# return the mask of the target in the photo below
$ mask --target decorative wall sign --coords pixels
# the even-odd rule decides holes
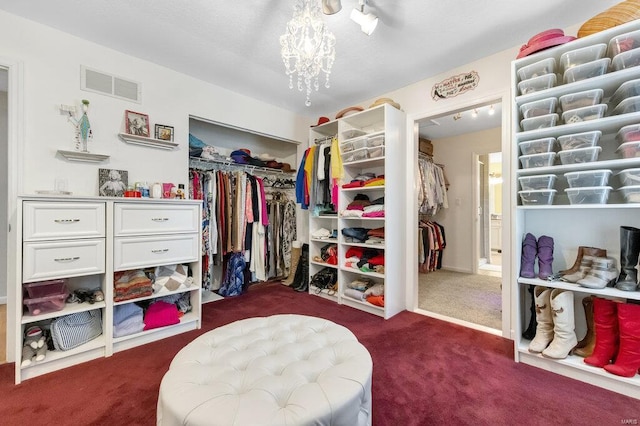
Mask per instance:
[[[454,97],[467,91],[475,89],[478,85],[479,81],[479,75],[475,70],[467,73],[456,75],[433,85],[431,93],[432,97],[435,101],[443,99]]]

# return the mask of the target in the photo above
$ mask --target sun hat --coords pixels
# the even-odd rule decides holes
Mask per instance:
[[[275,161],[276,157],[273,155],[269,153],[265,153],[258,155],[257,158],[264,162]]]
[[[291,173],[296,171],[296,169],[292,169],[290,164],[288,163],[282,163],[282,171],[286,173]]]
[[[533,36],[526,44],[521,47],[516,59],[524,57],[544,49],[562,44],[575,40],[576,37],[564,35],[563,29],[549,29]]]
[[[376,107],[385,103],[387,103],[393,106],[398,109],[401,109],[399,104],[391,99],[389,98],[378,98],[374,103],[370,105],[369,109]]]
[[[352,106],[339,111],[336,115],[336,119],[338,119],[360,112],[364,110],[365,109],[360,106]]]
[[[329,122],[331,121],[328,117],[324,116],[320,116],[322,117],[319,117],[317,124],[313,125],[311,125],[311,127],[315,127]]]

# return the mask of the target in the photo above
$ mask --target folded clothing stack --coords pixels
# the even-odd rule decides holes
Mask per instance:
[[[363,173],[356,176],[348,183],[342,185],[342,188],[352,188],[374,186],[385,186],[385,179],[384,175],[379,175],[377,176],[373,173]]]
[[[143,308],[133,303],[126,303],[128,304],[116,305],[114,308],[114,318],[113,337],[115,338],[137,333],[141,332],[144,328],[143,315]]]
[[[118,271],[114,273],[114,301],[121,301],[133,299],[141,297],[149,296],[153,294],[153,288],[151,280],[146,275],[143,270],[131,270],[129,271]]]

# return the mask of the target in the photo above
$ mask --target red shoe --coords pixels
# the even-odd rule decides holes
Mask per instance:
[[[604,366],[605,370],[616,375],[626,377],[634,377],[640,366],[640,305],[627,303],[622,303],[618,305],[618,315],[620,334],[620,348],[614,364]]]
[[[599,298],[594,298],[593,302],[595,334],[595,347],[591,356],[585,358],[584,363],[597,367],[604,367],[609,364],[615,357],[618,351],[619,340],[618,325],[618,316],[617,314],[618,306],[622,304],[607,299]]]

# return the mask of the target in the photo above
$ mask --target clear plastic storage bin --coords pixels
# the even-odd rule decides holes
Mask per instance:
[[[640,30],[626,33],[614,37],[609,41],[607,55],[612,58],[623,52],[625,52],[640,47]]]
[[[571,150],[561,151],[557,154],[560,158],[560,162],[564,165],[593,162],[597,161],[600,152],[602,148],[598,146],[594,146],[596,147],[573,149]]]
[[[65,293],[60,295],[53,295],[39,298],[29,299],[24,299],[23,302],[26,307],[31,315],[38,315],[50,312],[53,312],[61,310],[65,307],[65,303],[67,296]]]
[[[573,67],[564,72],[563,80],[565,84],[571,83],[599,76],[604,75],[609,67],[611,60],[610,58],[604,58]]]
[[[377,147],[372,147],[368,148],[368,158],[376,158],[383,157],[385,153],[385,147],[383,146],[375,146]]]
[[[608,186],[601,186],[599,187],[592,187],[570,188],[565,189],[565,192],[568,196],[570,204],[574,205],[577,204],[606,204],[611,190],[612,188]]]
[[[570,150],[575,149],[592,147],[596,146],[602,134],[602,132],[598,130],[594,131],[578,133],[560,136],[556,139],[560,145],[562,150]]]
[[[633,96],[635,97],[630,97],[623,100],[613,109],[612,114],[615,115],[623,114],[632,113],[640,111],[640,96]]]
[[[523,191],[542,190],[546,190],[554,188],[557,177],[553,174],[544,174],[546,175],[523,176],[518,178],[520,186]]]
[[[28,298],[39,298],[48,296],[57,295],[67,294],[66,284],[65,280],[61,279],[55,279],[57,280],[41,281],[42,282],[26,283],[22,285],[27,294]]]
[[[519,191],[518,193],[520,197],[522,205],[552,205],[555,195],[557,191],[554,189],[546,189],[542,190],[527,190]]]
[[[577,66],[598,60],[604,57],[607,50],[607,44],[602,43],[569,51],[561,55],[560,60],[560,72],[563,73],[567,70]]]
[[[523,81],[522,80],[518,85],[519,94],[524,95],[551,88],[555,86],[557,81],[556,74],[552,73],[543,75]]]
[[[630,158],[636,158],[640,157],[640,141],[635,141],[633,142],[627,142],[620,145],[616,151],[625,159]]]
[[[533,78],[548,74],[555,74],[556,66],[556,62],[554,58],[548,58],[543,60],[529,65],[521,68],[517,72],[520,81],[524,81]]]
[[[593,187],[606,186],[612,173],[612,171],[608,169],[602,169],[598,170],[594,170],[570,172],[564,174],[565,178],[566,178],[570,188]]]
[[[366,146],[367,141],[365,137],[361,137],[359,138],[350,140],[350,141],[345,142],[340,145],[341,151],[342,153],[346,153],[349,152],[363,148],[367,147]]]
[[[350,129],[342,132],[342,139],[344,140],[354,138],[365,135],[366,133],[365,131],[358,129]]]
[[[522,117],[526,119],[550,114],[556,111],[557,102],[557,98],[553,97],[532,102],[526,103],[520,106],[520,110]]]
[[[628,169],[625,169],[619,172],[618,175],[623,186],[636,186],[640,185],[640,168],[632,168]]]
[[[624,99],[636,96],[640,96],[640,79],[636,79],[627,81],[620,85],[618,89],[614,93],[609,100],[609,104],[613,107],[617,106]]]
[[[636,141],[640,141],[640,124],[634,124],[632,125],[628,125],[621,128],[617,133],[616,138],[619,144]]]
[[[373,147],[380,146],[384,145],[385,139],[384,135],[377,135],[379,136],[375,136],[367,138],[367,147]]]
[[[565,124],[577,123],[580,122],[593,120],[602,118],[607,110],[607,104],[597,104],[597,105],[574,109],[562,113],[562,119]]]
[[[640,203],[640,185],[635,185],[631,186],[625,186],[618,189],[622,193],[626,203]]]
[[[559,98],[559,101],[563,112],[596,105],[600,103],[604,93],[603,89],[593,89],[591,90],[583,91],[575,93],[564,95]]]
[[[366,148],[362,148],[357,150],[356,150],[346,153],[343,157],[343,161],[344,163],[348,163],[363,160],[368,158],[368,149]]]
[[[519,145],[520,150],[523,155],[529,155],[534,154],[545,153],[554,151],[555,143],[555,138],[551,137],[550,138],[546,138],[520,142]]]
[[[521,122],[521,127],[523,131],[527,131],[539,129],[544,128],[552,127],[556,125],[558,121],[558,114],[549,114],[536,117],[523,119]]]
[[[554,152],[547,152],[549,153],[544,153],[527,155],[523,155],[519,157],[523,169],[542,167],[546,167],[551,166],[554,164],[556,153]]]
[[[613,58],[611,66],[614,71],[618,71],[624,69],[631,68],[640,65],[640,47],[635,49],[631,50],[621,53],[617,55]]]

